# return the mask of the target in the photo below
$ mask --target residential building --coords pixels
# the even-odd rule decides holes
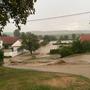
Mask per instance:
[[[80,41],[83,41],[81,42],[86,41],[90,41],[90,34],[84,34],[86,35],[81,35],[80,37]]]

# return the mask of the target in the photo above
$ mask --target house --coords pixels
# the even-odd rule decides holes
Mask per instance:
[[[21,40],[17,40],[12,46],[11,44],[11,51],[7,52],[4,52],[5,57],[6,56],[10,56],[13,57],[23,53],[23,50],[19,48],[23,45],[22,44]]]
[[[19,49],[22,45],[21,40],[18,40],[11,46],[13,50],[14,51],[20,50]]]
[[[7,49],[11,47],[11,45],[15,43],[18,39],[17,37],[6,36],[2,36],[1,35],[0,40],[2,43],[1,43],[3,46],[3,48]]]
[[[80,41],[83,41],[81,42],[86,41],[90,41],[90,34],[84,34],[86,35],[81,35],[80,37]]]
[[[4,52],[4,56],[8,56],[13,57],[22,53],[22,50],[18,48],[20,48],[22,44],[21,45],[21,40],[20,40],[16,37],[7,36],[4,36],[0,37],[0,46],[2,50],[3,48]]]
[[[71,40],[61,40],[61,44],[70,44],[74,41]]]

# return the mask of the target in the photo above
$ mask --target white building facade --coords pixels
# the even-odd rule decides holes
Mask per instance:
[[[3,47],[3,42],[4,41],[0,40],[0,49],[4,48]]]
[[[13,57],[23,53],[23,50],[19,50],[19,49],[21,46],[22,45],[21,40],[17,40],[11,47],[11,51],[9,52],[4,52],[4,56],[8,56]]]

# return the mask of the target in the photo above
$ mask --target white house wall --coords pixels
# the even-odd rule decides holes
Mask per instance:
[[[14,57],[22,53],[22,52],[15,51],[13,52],[4,52],[4,56],[8,57],[9,56]]]
[[[0,49],[4,48],[3,47],[3,42],[4,41],[0,40]]]

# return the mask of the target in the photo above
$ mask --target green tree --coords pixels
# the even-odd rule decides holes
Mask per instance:
[[[56,41],[57,39],[55,36],[51,35],[45,35],[43,38],[44,41],[48,41],[48,42],[52,41]]]
[[[79,40],[75,40],[72,44],[72,48],[74,53],[83,53],[84,51],[83,45],[81,41]]]
[[[22,33],[21,35],[22,43],[22,47],[27,50],[29,50],[29,51],[32,55],[32,52],[36,50],[40,47],[38,37],[36,35],[29,33]]]
[[[50,42],[50,37],[47,35],[46,34],[43,38],[44,41]]]
[[[64,35],[63,38],[64,40],[68,40],[69,38],[69,36],[68,35]]]
[[[90,52],[90,41],[85,41],[81,42],[80,40],[74,40],[71,46],[61,47],[59,49],[60,51],[59,52],[62,58],[63,57],[68,56],[74,54],[78,54],[83,53]]]
[[[20,37],[20,30],[18,29],[17,28],[14,32],[14,36],[16,37]]]
[[[64,39],[63,35],[62,34],[59,38],[60,41]]]
[[[35,0],[0,0],[1,1],[0,4],[0,33],[6,24],[7,26],[8,21],[9,23],[11,18],[13,20],[13,24],[14,22],[17,28],[18,27],[20,30],[20,26],[18,25],[22,24],[26,24],[27,18],[30,14],[34,14],[35,12],[34,3],[37,1]]]
[[[62,35],[61,35],[57,41],[58,44],[60,44],[63,39],[64,39]]]
[[[72,34],[72,39],[75,40],[76,38],[76,34]]]
[[[41,42],[41,46],[45,46],[45,45],[49,44],[50,41],[56,41],[57,40],[56,36],[52,35],[45,35],[42,39],[44,40]]]
[[[72,47],[63,47],[59,49],[61,51],[59,51],[61,58],[68,56],[73,54]]]

